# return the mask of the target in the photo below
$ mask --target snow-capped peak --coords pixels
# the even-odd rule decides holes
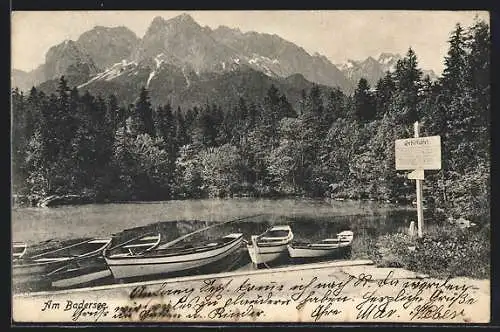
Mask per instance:
[[[358,63],[354,60],[348,59],[348,60],[342,63],[335,65],[341,70],[348,70],[358,66]]]
[[[397,62],[402,57],[398,54],[386,53],[381,53],[378,59],[378,62],[381,64],[386,65]]]
[[[275,70],[279,70],[279,65],[280,63],[278,59],[272,59],[268,57],[257,54],[253,54],[252,58],[247,59],[248,63],[254,67],[259,69],[260,70],[266,75],[271,77],[276,76]]]

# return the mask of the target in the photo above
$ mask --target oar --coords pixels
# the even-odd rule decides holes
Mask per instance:
[[[48,251],[29,257],[32,258],[37,258],[41,256],[58,252],[84,244],[90,241],[92,241],[88,239],[83,241],[82,241],[74,244],[62,247],[54,250],[50,250],[50,248]]]
[[[193,232],[180,237],[172,241],[166,243],[158,247],[158,249],[165,249],[183,240],[184,239],[197,233],[205,231],[211,228],[219,226],[233,222],[239,221],[259,216],[264,214],[256,214],[258,215],[253,215],[239,218],[227,221],[213,225],[197,230]]]

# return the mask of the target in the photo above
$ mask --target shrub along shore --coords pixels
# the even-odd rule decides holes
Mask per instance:
[[[490,245],[491,241],[489,224],[476,226],[469,228],[462,228],[452,223],[427,226],[426,230],[421,238],[402,232],[380,235],[358,234],[353,243],[352,259],[372,259],[378,267],[387,267],[402,268],[440,278],[453,277],[468,277],[478,279],[490,279]]]

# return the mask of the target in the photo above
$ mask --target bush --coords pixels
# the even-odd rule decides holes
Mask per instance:
[[[487,226],[480,230],[463,230],[457,227],[448,226],[446,227],[437,227],[431,230],[421,238],[412,239],[409,235],[399,233],[380,236],[376,242],[371,258],[380,266],[389,267],[400,267],[438,277],[450,276],[455,277],[461,276],[477,278],[489,278],[490,260],[490,238]]]
[[[410,253],[413,242],[410,236],[403,233],[396,233],[394,234],[387,234],[379,237],[375,244],[375,250],[372,257],[379,266],[386,267],[406,267],[408,264],[408,258],[412,254]]]
[[[351,257],[355,259],[373,259],[373,254],[375,251],[376,242],[376,238],[368,235],[359,235],[354,237],[352,245]]]

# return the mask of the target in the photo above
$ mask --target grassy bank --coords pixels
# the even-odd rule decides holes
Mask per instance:
[[[426,230],[422,238],[412,237],[406,233],[402,232],[380,235],[361,234],[354,240],[352,258],[359,259],[367,258],[373,260],[379,267],[398,267],[427,274],[433,277],[458,277],[462,276],[481,279],[490,277],[490,231],[489,224],[466,229],[462,229],[454,225],[430,225]]]

